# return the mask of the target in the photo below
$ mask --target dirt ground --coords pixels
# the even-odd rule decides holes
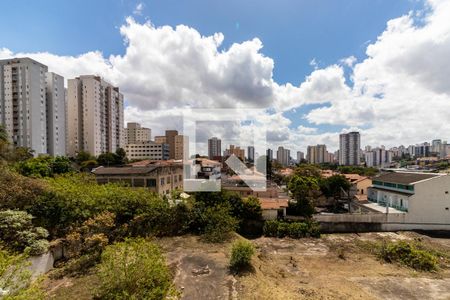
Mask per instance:
[[[375,240],[419,240],[424,244],[445,253],[450,253],[450,239],[440,238],[433,238],[413,232],[392,233],[338,234],[323,235],[318,239],[311,238],[295,240],[291,239],[261,238],[251,240],[257,250],[252,262],[253,267],[240,275],[230,274],[228,267],[231,242],[223,244],[210,244],[202,242],[197,236],[187,236],[158,239],[154,241],[161,246],[173,273],[175,285],[181,293],[181,299],[321,299],[450,299],[450,267],[447,260],[438,272],[418,272],[406,267],[380,262],[366,247]],[[59,281],[50,282],[52,299],[91,299],[88,291],[96,285],[95,275],[87,278],[65,278]]]
[[[163,239],[158,241],[165,251],[169,262],[175,273],[175,283],[182,293],[182,299],[450,299],[450,272],[446,267],[435,273],[419,272],[401,266],[383,263],[356,244],[383,239],[394,240],[406,240],[419,239],[424,243],[450,253],[450,240],[432,238],[412,232],[394,233],[341,234],[324,235],[319,239],[305,239],[295,240],[291,239],[259,238],[252,241],[257,248],[257,253],[252,263],[254,268],[236,277],[229,273],[227,266],[229,259],[230,243],[223,245],[213,245],[199,242],[198,238],[193,236]]]

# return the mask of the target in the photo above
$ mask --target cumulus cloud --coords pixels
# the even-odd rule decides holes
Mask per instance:
[[[157,27],[149,22],[141,24],[129,17],[119,30],[125,42],[125,54],[106,57],[98,50],[74,56],[60,56],[49,53],[17,53],[5,48],[0,49],[0,58],[28,56],[47,64],[51,70],[68,78],[72,78],[81,74],[96,74],[119,86],[124,94],[128,105],[125,111],[125,121],[139,121],[160,134],[167,128],[181,128],[182,121],[179,110],[187,107],[198,108],[256,107],[270,109],[257,117],[268,124],[268,139],[274,149],[279,143],[297,150],[304,150],[308,144],[325,143],[332,149],[336,149],[340,130],[325,133],[317,128],[323,125],[336,125],[344,131],[351,128],[360,128],[364,144],[393,146],[402,143],[414,143],[436,138],[446,138],[450,129],[448,114],[450,110],[450,62],[449,58],[450,48],[450,0],[429,0],[425,10],[404,15],[389,21],[385,29],[374,42],[367,42],[366,59],[358,60],[353,56],[346,57],[329,66],[319,67],[316,58],[311,61],[315,69],[298,85],[293,83],[279,84],[273,79],[274,61],[263,54],[263,42],[257,38],[223,47],[224,35],[220,32],[206,37],[193,28],[184,25]],[[292,126],[292,121],[281,113],[313,103],[316,107],[298,118],[302,118],[306,126]],[[136,5],[136,12],[142,12],[143,6]],[[346,77],[352,81],[346,83]]]

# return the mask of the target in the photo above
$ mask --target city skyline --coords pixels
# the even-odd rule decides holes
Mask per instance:
[[[283,29],[296,42],[284,41],[289,47],[279,47],[280,41],[275,41],[275,30],[256,26],[255,20],[251,19],[246,23],[244,18],[252,12],[252,5],[243,5],[240,20],[227,18],[237,3],[229,2],[222,13],[214,7],[214,14],[231,22],[233,29],[223,23],[214,23],[209,16],[202,24],[193,20],[195,4],[186,11],[167,18],[168,7],[157,1],[152,3],[126,2],[127,9],[121,9],[121,15],[114,14],[114,21],[108,21],[99,29],[109,33],[101,38],[109,40],[102,44],[93,41],[100,33],[85,31],[63,45],[51,31],[47,32],[39,48],[34,47],[31,39],[20,38],[27,35],[27,26],[18,29],[13,37],[5,31],[0,46],[0,58],[28,56],[48,66],[53,71],[69,79],[85,74],[98,74],[122,90],[125,102],[125,122],[138,122],[151,129],[155,135],[160,135],[169,127],[183,133],[179,111],[186,107],[199,107],[256,106],[266,108],[266,113],[259,116],[273,129],[268,134],[268,146],[274,149],[281,144],[286,148],[305,152],[307,145],[325,144],[333,152],[339,146],[338,134],[355,130],[361,132],[361,145],[384,145],[388,147],[413,144],[438,137],[449,141],[450,124],[446,122],[450,92],[446,83],[449,70],[445,51],[450,43],[446,18],[450,11],[449,1],[400,1],[394,5],[386,1],[357,3],[351,1],[342,15],[331,14],[331,20],[315,23],[319,32],[336,25],[335,33],[341,38],[339,51],[327,44],[328,40],[318,43],[304,36],[310,28],[298,26]],[[295,7],[299,11],[318,10],[305,4],[288,1],[278,5],[272,2],[263,5],[268,18],[272,7],[286,11]],[[67,16],[69,24],[57,30],[85,25],[70,17],[74,14],[65,4],[60,4],[60,17]],[[0,22],[7,22],[19,12],[28,16],[32,11],[14,10],[15,4],[11,4],[3,11],[11,13]],[[51,24],[31,17],[28,25],[42,29],[51,28]],[[357,26],[374,11],[378,12],[371,20],[372,27]],[[321,13],[330,12],[337,4],[323,3]],[[309,42],[303,52],[298,50],[300,36]],[[189,52],[174,52],[181,42]],[[101,6],[94,5],[89,14],[100,10]],[[294,16],[287,16],[289,22],[296,22]],[[79,49],[75,45],[75,41],[85,45]],[[298,22],[305,22],[308,18],[303,15]],[[181,5],[175,5],[174,10],[181,10]],[[281,25],[274,21],[275,28]],[[431,55],[434,61],[426,60]]]

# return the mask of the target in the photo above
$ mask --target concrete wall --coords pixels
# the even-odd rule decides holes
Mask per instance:
[[[410,197],[408,205],[408,213],[406,217],[406,223],[419,223],[442,224],[450,225],[450,176],[440,176],[440,177],[425,181],[415,184],[414,191],[415,193],[413,197]]]
[[[330,233],[333,232],[357,232],[380,231],[418,230],[446,230],[450,231],[450,223],[445,224],[421,222],[410,222],[407,213],[391,214],[373,213],[375,214],[348,214],[318,215],[314,216],[315,220],[320,223],[322,231]]]

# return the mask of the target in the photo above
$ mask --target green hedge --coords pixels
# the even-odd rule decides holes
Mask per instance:
[[[275,220],[270,220],[265,222],[263,229],[263,235],[270,237],[289,237],[293,238],[316,237],[320,237],[320,233],[319,224],[316,222],[287,222]]]

